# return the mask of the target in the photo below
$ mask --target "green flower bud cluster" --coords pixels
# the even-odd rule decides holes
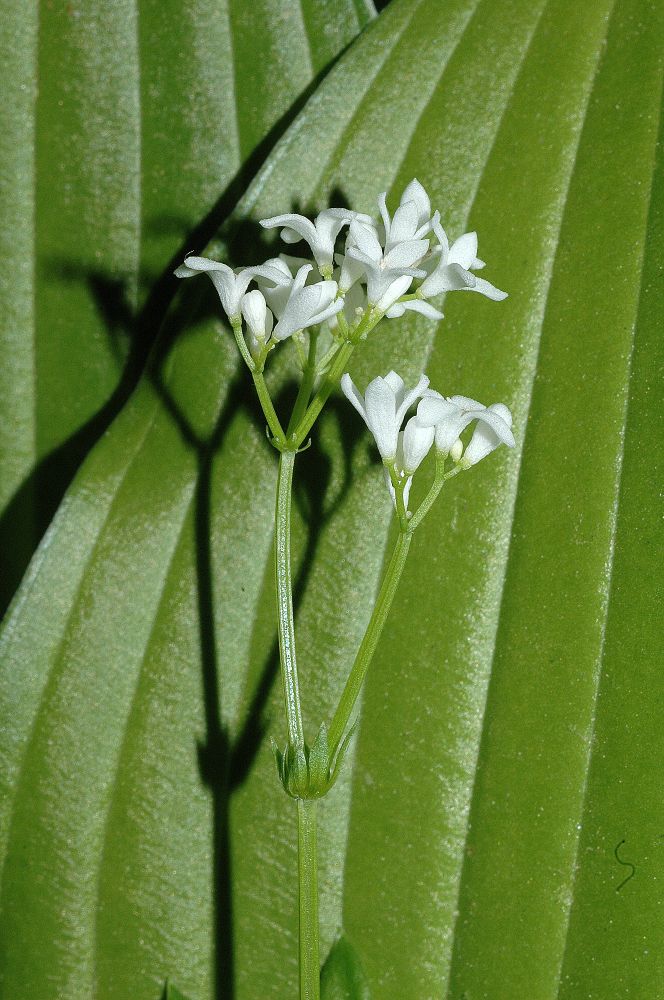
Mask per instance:
[[[295,747],[289,742],[282,753],[273,740],[272,747],[275,756],[279,778],[287,794],[296,799],[316,799],[325,795],[336,781],[353,733],[352,728],[348,733],[336,751],[330,752],[327,727],[323,722],[310,748],[306,743],[301,747]]]

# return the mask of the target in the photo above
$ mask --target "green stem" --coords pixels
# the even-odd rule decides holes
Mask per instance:
[[[341,334],[344,339],[348,339],[349,327],[343,309],[337,315],[338,328]]]
[[[286,437],[273,405],[264,377],[263,372],[255,368],[251,370],[252,377],[267,424],[277,445],[285,445]]]
[[[316,376],[316,354],[318,331],[311,330],[309,334],[309,346],[308,357],[304,366],[302,379],[287,430],[287,435],[292,435],[293,431],[297,427],[305,412],[310,400]]]
[[[295,749],[304,749],[304,736],[296,659],[292,596],[290,545],[290,528],[292,481],[295,456],[295,451],[281,451],[279,461],[275,521],[275,561],[278,617],[278,634],[281,668],[290,745]]]
[[[381,586],[379,594],[367,628],[329,729],[329,741],[333,756],[342,740],[385,623],[403,571],[412,536],[412,531],[401,531],[399,535]]]
[[[320,991],[319,936],[317,870],[316,809],[317,803],[315,799],[298,799],[298,869],[299,891],[299,957],[300,979],[300,1000],[319,1000]]]
[[[329,365],[333,360],[337,354],[340,348],[339,342],[337,340],[318,362],[316,370],[316,374],[324,375]]]
[[[399,522],[400,530],[405,533],[409,527],[408,515],[404,500],[404,490],[405,482],[401,484],[395,470],[393,461],[387,468],[392,484],[394,491],[394,497],[397,517]]]
[[[332,392],[336,387],[347,366],[349,360],[357,343],[367,335],[376,325],[382,319],[382,315],[369,308],[357,327],[352,334],[352,340],[347,340],[340,346],[328,372],[316,394],[299,424],[293,433],[293,438],[298,448],[303,443]]]
[[[247,346],[242,333],[242,318],[240,316],[232,319],[231,324],[234,336],[242,357],[252,374],[256,366]]]
[[[414,532],[428,512],[437,498],[445,482],[457,475],[461,470],[460,466],[456,466],[446,473],[444,471],[446,457],[442,456],[440,452],[436,452],[436,472],[433,484],[429,492],[416,511],[413,515],[409,523],[409,529],[410,533]]]
[[[307,409],[302,419],[294,432],[294,436],[298,447],[303,443],[332,392],[338,384],[340,379],[346,368],[349,359],[355,347],[355,343],[345,342],[339,349],[327,375],[317,393]]]
[[[251,374],[267,424],[277,444],[285,444],[285,435],[273,405],[263,374],[263,362],[259,364],[252,357],[248,349],[242,333],[242,322],[240,317],[232,321],[232,328],[237,345],[244,360]]]

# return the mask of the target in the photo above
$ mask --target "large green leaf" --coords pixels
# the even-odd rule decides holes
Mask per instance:
[[[422,527],[367,685],[354,764],[320,809],[323,955],[346,925],[375,997],[654,998],[664,986],[657,873],[664,808],[658,790],[663,736],[654,710],[662,693],[656,607],[662,538],[655,503],[662,444],[654,429],[662,407],[659,387],[663,179],[657,144],[662,92],[663,9],[634,0],[595,3],[396,0],[348,52],[308,102],[237,211],[255,218],[303,202],[325,205],[334,189],[356,208],[371,211],[377,190],[399,190],[415,174],[425,183],[453,233],[477,226],[492,278],[511,295],[501,306],[472,296],[450,297],[439,330],[422,321],[390,323],[356,358],[357,380],[393,366],[410,377],[424,366],[439,389],[512,404],[519,445],[454,481]],[[168,975],[196,1000],[218,996],[293,996],[297,987],[294,811],[278,785],[264,733],[267,722],[283,738],[279,685],[274,683],[271,529],[275,463],[228,338],[206,316],[215,303],[205,286],[183,292],[180,307],[144,381],[76,477],[32,565],[5,625],[0,690],[6,723],[1,741],[2,981],[6,996],[155,999]],[[299,459],[300,492],[294,546],[300,570],[298,624],[308,731],[330,710],[370,612],[389,530],[390,505],[355,415],[339,402],[326,414],[313,447]]]
[[[5,91],[0,114],[4,142],[0,154],[0,248],[7,263],[0,280],[0,543],[5,550],[0,605],[3,609],[74,471],[129,393],[173,290],[171,259],[186,241],[204,242],[233,205],[304,91],[370,18],[370,0],[342,0],[331,5],[315,0],[284,6],[281,0],[203,0],[193,4],[159,0],[78,1],[41,4],[11,2],[3,12],[0,36]]]

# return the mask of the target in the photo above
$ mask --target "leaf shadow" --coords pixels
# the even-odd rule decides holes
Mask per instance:
[[[4,553],[0,584],[0,620],[5,615],[35,551],[82,462],[126,404],[137,385],[156,343],[178,286],[174,271],[188,253],[200,251],[219,233],[261,166],[327,74],[352,42],[317,72],[309,83],[246,158],[208,212],[198,220],[167,212],[143,220],[143,230],[148,236],[170,234],[175,251],[159,272],[142,270],[138,277],[139,308],[133,307],[125,278],[55,257],[44,264],[47,275],[64,281],[83,282],[90,294],[120,371],[114,389],[96,412],[62,442],[38,460],[7,502],[0,514],[0,552]],[[235,220],[236,251],[230,253],[241,265],[242,250],[255,244],[252,232]]]

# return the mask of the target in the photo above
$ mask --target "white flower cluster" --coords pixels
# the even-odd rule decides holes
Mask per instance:
[[[207,272],[216,287],[223,308],[234,327],[239,328],[245,320],[245,341],[253,360],[262,362],[270,349],[296,333],[327,321],[333,331],[340,328],[339,314],[342,310],[347,334],[352,335],[364,316],[398,318],[410,309],[438,321],[443,314],[426,300],[450,290],[474,291],[498,301],[507,295],[473,272],[485,266],[477,256],[477,234],[467,232],[450,245],[437,211],[432,214],[430,199],[422,185],[415,179],[407,186],[392,217],[387,209],[385,193],[378,198],[380,220],[345,209],[330,208],[319,213],[313,222],[299,214],[284,214],[260,221],[264,229],[279,227],[285,243],[307,242],[315,263],[282,255],[257,266],[234,270],[226,265],[204,257],[189,256],[174,274],[184,278]],[[336,245],[344,228],[346,232],[344,252],[336,252]],[[258,287],[248,291],[251,281]]]
[[[259,265],[236,270],[208,258],[189,256],[175,274],[186,278],[205,271],[213,281],[244,358],[252,371],[261,373],[269,351],[280,342],[327,321],[332,348],[323,350],[322,361],[314,357],[315,373],[309,392],[329,393],[331,386],[314,380],[332,369],[330,358],[342,358],[334,370],[334,380],[338,379],[354,346],[384,317],[397,319],[410,309],[436,321],[443,316],[428,300],[444,292],[456,290],[474,291],[498,301],[507,295],[474,273],[485,265],[478,257],[477,233],[466,233],[451,244],[423,186],[415,179],[407,186],[393,215],[387,210],[385,193],[378,196],[379,219],[338,207],[321,211],[313,221],[292,212],[261,221],[264,229],[279,228],[285,244],[307,243],[314,261],[280,255]],[[402,523],[408,518],[408,502],[413,476],[434,444],[438,455],[437,470],[430,496],[436,495],[445,478],[474,465],[501,444],[513,447],[512,414],[502,402],[487,406],[460,395],[445,397],[431,389],[424,374],[411,390],[393,370],[386,376],[373,379],[362,396],[347,374],[341,376],[341,387],[373,435],[384,464],[388,486]],[[300,446],[312,422],[304,419],[288,440],[289,447]],[[274,418],[270,426],[277,446],[287,440]],[[465,446],[460,436],[473,421],[477,426]],[[417,404],[416,413],[407,420],[408,410]],[[313,402],[314,420],[321,407]],[[343,236],[343,253],[336,249]]]
[[[500,402],[486,406],[472,399],[457,395],[446,398],[429,387],[429,379],[423,374],[413,389],[406,389],[403,379],[392,370],[386,376],[374,378],[362,396],[347,373],[341,379],[341,389],[364,420],[372,434],[386,469],[386,480],[396,507],[395,482],[401,482],[406,510],[413,476],[434,444],[441,457],[450,457],[455,465],[463,469],[469,469],[503,443],[512,448],[515,443],[511,429],[512,417],[509,408]],[[459,435],[475,420],[476,426],[465,449]],[[417,402],[416,412],[402,428],[407,412]]]

